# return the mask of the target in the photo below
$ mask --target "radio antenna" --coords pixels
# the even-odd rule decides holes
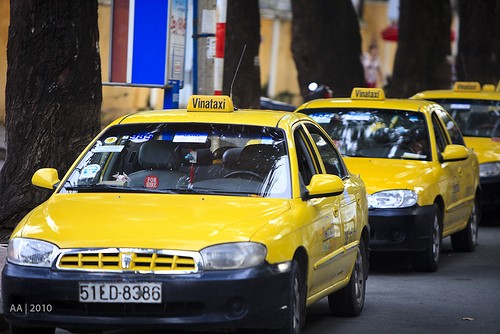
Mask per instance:
[[[230,90],[230,97],[232,100],[232,95],[233,87],[235,80],[239,70],[240,64],[241,66],[242,59],[244,55],[247,45],[248,44],[245,44],[240,57],[236,70],[231,83]]]

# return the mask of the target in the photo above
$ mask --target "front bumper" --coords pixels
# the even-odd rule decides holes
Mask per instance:
[[[492,177],[480,177],[481,193],[480,204],[482,212],[489,213],[497,211],[500,211],[500,176],[496,176]]]
[[[22,266],[7,263],[2,273],[2,293],[4,314],[8,322],[15,325],[45,327],[56,327],[68,329],[95,329],[100,330],[124,328],[225,328],[280,328],[286,320],[290,270],[282,272],[276,266],[264,265],[260,267],[240,270],[214,271],[206,271],[202,273],[182,275],[164,275],[125,273],[107,273],[66,271]],[[79,303],[79,282],[91,282],[99,283],[126,282],[162,282],[162,304],[108,303]]]
[[[431,228],[433,221],[433,206],[416,206],[411,208],[389,209],[369,209],[370,238],[370,249],[374,251],[421,251],[425,250],[431,237]]]

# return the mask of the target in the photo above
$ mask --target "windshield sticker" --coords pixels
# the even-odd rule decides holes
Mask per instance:
[[[140,143],[145,142],[153,138],[153,134],[151,133],[138,133],[140,134],[135,134],[131,136],[130,137],[130,141],[134,142],[135,143]]]
[[[171,141],[173,140],[173,136],[172,133],[168,132],[164,132],[162,133],[161,134],[161,140],[167,141]]]
[[[193,133],[176,133],[173,139],[173,142],[178,143],[204,143],[207,141],[208,135],[209,134]]]
[[[96,147],[93,149],[92,150],[93,153],[103,153],[120,152],[123,150],[124,146],[125,145],[106,145],[104,146],[100,146]]]
[[[96,176],[100,169],[101,168],[100,165],[96,164],[93,164],[86,166],[82,171],[79,177],[79,179],[82,179],[93,178]]]
[[[312,113],[314,114],[309,114],[309,116],[319,123],[329,123],[331,118],[335,115],[331,113]]]
[[[261,142],[263,144],[272,145],[274,142],[272,138],[270,137],[262,137]]]
[[[342,120],[357,121],[369,121],[370,119],[370,115],[358,114],[349,114],[345,115],[342,115]]]
[[[469,104],[462,104],[454,103],[450,104],[450,106],[451,109],[456,109],[467,110],[471,108],[471,105]]]
[[[158,188],[159,184],[159,180],[157,176],[152,175],[148,175],[144,180],[144,186],[149,189],[154,189]]]
[[[117,141],[117,137],[116,137],[112,136],[114,137],[109,137],[104,140],[104,143],[107,144],[112,144],[116,142]]]

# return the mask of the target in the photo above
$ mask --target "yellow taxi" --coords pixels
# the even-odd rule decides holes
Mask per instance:
[[[499,212],[500,204],[500,91],[495,91],[495,85],[485,85],[481,86],[479,82],[456,82],[451,90],[429,90],[418,93],[411,98],[416,99],[425,99],[439,103],[449,112],[459,126],[467,146],[473,148],[478,158],[480,165],[480,180],[482,193],[481,198],[481,212],[490,213]]]
[[[95,138],[61,180],[54,168],[37,170],[31,182],[36,186],[55,190],[50,198],[32,211],[18,224],[9,241],[7,261],[3,271],[2,286],[4,314],[14,332],[34,328],[54,332],[55,327],[73,330],[99,330],[117,328],[271,328],[283,333],[300,333],[305,317],[305,307],[327,296],[331,313],[349,316],[359,315],[363,309],[368,268],[368,208],[366,191],[362,180],[349,172],[328,134],[308,116],[282,111],[256,110],[236,110],[227,96],[192,96],[186,110],[145,111],[120,118],[112,123]]]
[[[439,263],[442,238],[450,236],[454,250],[472,251],[477,243],[479,172],[477,159],[473,151],[465,146],[460,132],[448,113],[438,104],[422,100],[386,99],[382,89],[354,88],[350,98],[319,99],[303,104],[296,111],[308,115],[319,123],[334,140],[348,167],[354,173],[359,174],[365,183],[369,199],[370,246],[372,251],[411,252],[414,269],[422,271],[437,271]]]

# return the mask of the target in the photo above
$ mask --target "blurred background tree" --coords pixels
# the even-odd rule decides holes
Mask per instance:
[[[451,18],[451,5],[449,0],[406,0],[400,1],[399,12],[399,23],[398,46],[395,57],[392,79],[390,84],[387,88],[386,95],[390,97],[408,97],[419,91],[427,89],[449,88],[451,84],[451,64],[450,60],[451,54],[450,36]]]
[[[46,191],[34,188],[30,182],[33,173],[39,168],[57,165],[59,174],[63,175],[82,150],[100,130],[100,109],[102,97],[100,55],[98,42],[99,38],[97,21],[98,9],[97,0],[52,0],[48,1],[26,0],[24,1],[11,1],[7,57],[8,62],[6,92],[6,140],[8,149],[4,166],[0,171],[0,225],[12,227],[35,206],[45,200],[51,194]]]
[[[223,86],[223,94],[228,95],[232,94],[233,103],[236,107],[243,108],[260,108],[259,99],[261,95],[260,76],[260,68],[258,59],[260,42],[260,23],[259,0],[247,0],[243,1],[233,0],[228,2],[227,13],[227,26],[225,46]],[[237,69],[241,58],[241,64],[237,73]],[[231,91],[231,85],[234,79],[234,84]]]
[[[308,85],[312,82],[329,86],[333,91],[333,96],[350,96],[352,88],[358,86],[364,86],[364,72],[361,62],[361,37],[357,14],[350,0],[318,0],[314,1],[306,0],[292,0],[292,51],[298,73],[298,78],[301,95],[305,97],[309,92]]]

